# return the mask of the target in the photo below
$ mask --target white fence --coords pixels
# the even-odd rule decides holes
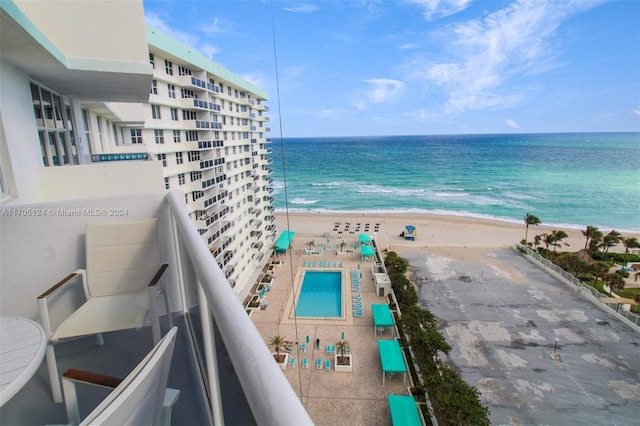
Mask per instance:
[[[529,248],[521,246],[514,247],[527,258],[535,264],[541,267],[546,271],[574,289],[579,292],[590,300],[602,306],[609,308],[610,314],[615,315],[622,319],[627,321],[632,324],[637,331],[640,331],[640,316],[628,311],[618,310],[620,304],[614,303],[606,303],[599,299],[605,299],[610,297],[601,293],[595,288],[583,283],[576,277],[541,256]]]

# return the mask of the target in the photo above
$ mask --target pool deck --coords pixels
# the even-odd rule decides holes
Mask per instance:
[[[266,343],[271,336],[280,335],[291,341],[298,342],[290,355],[296,358],[295,367],[287,367],[284,373],[301,400],[315,424],[348,425],[391,425],[391,420],[387,398],[390,394],[407,395],[410,379],[408,373],[405,385],[401,375],[386,378],[385,387],[382,383],[382,371],[370,306],[374,303],[387,303],[386,299],[375,294],[370,260],[362,263],[359,251],[350,255],[337,256],[335,248],[327,250],[324,255],[304,255],[305,244],[312,239],[319,240],[317,235],[297,233],[290,252],[277,257],[283,262],[275,270],[271,289],[266,295],[269,304],[267,310],[253,311],[251,318]],[[294,288],[299,285],[304,263],[309,261],[322,262],[331,261],[332,266],[323,268],[319,266],[306,269],[319,271],[342,269],[346,292],[344,299],[347,313],[343,319],[293,319],[290,314],[293,302]],[[333,371],[334,356],[325,354],[325,345],[334,345],[342,339],[342,333],[350,345],[353,361],[353,371],[349,373]],[[351,302],[350,270],[361,271],[360,288],[363,310],[362,317],[354,318]],[[357,242],[358,235],[330,239],[329,245],[338,245],[344,240],[348,243]],[[308,349],[303,354],[300,344],[306,342],[308,336],[309,340]],[[324,369],[324,362],[331,358],[332,368],[328,371]],[[308,368],[302,368],[301,360],[306,357],[309,362]],[[316,359],[322,359],[323,369],[316,368]],[[377,338],[392,339],[391,333],[387,333]],[[333,268],[333,261],[342,262],[341,267]],[[315,348],[315,340],[320,338],[320,349]]]

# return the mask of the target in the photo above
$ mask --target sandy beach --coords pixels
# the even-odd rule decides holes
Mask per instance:
[[[360,232],[375,235],[380,245],[396,251],[401,251],[406,248],[416,249],[420,247],[445,252],[455,258],[459,248],[494,248],[511,246],[520,242],[525,237],[525,225],[477,218],[428,214],[336,214],[310,213],[286,213],[278,212],[276,216],[276,224],[279,230],[290,229],[301,237],[318,237],[326,233],[332,238],[342,238],[347,242],[357,239]],[[542,224],[529,227],[528,240],[532,241],[536,235],[562,229],[569,235],[556,250],[577,251],[584,247],[585,238],[579,229],[558,228]],[[408,241],[399,236],[408,224],[417,228],[417,236],[415,241]],[[624,251],[623,245],[618,245],[610,251]],[[640,233],[632,234],[625,233],[624,236],[634,236],[640,238]],[[610,230],[601,229],[604,233]]]

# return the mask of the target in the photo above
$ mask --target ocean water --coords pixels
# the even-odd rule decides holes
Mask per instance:
[[[576,134],[531,134],[301,138],[273,139],[272,148],[275,208],[283,212],[286,206],[290,212],[431,213],[488,218],[521,223],[526,212],[538,216],[543,224],[579,228],[589,225],[622,231],[640,231],[640,133],[580,133]]]

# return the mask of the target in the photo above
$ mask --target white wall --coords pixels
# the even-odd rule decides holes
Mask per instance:
[[[83,165],[52,167],[42,167],[38,169],[39,201],[47,201],[66,200],[82,198],[123,196],[133,194],[164,191],[164,182],[161,162],[155,161],[124,161],[120,162],[108,162]]]
[[[91,221],[111,221],[158,217],[161,260],[170,264],[165,278],[169,284],[173,310],[178,310],[181,303],[177,283],[177,267],[175,245],[171,231],[172,227],[164,192],[129,197],[88,199],[42,204],[22,205],[19,211],[9,207],[0,207],[0,314],[5,315],[15,315],[38,320],[36,297],[75,270],[85,266],[84,240],[85,224]],[[94,215],[66,216],[65,212],[83,211],[83,209],[103,210],[108,214]],[[108,212],[118,212],[123,215],[112,215]]]

